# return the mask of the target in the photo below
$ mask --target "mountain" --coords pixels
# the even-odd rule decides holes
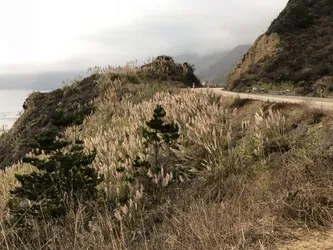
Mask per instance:
[[[200,73],[204,71],[210,66],[214,64],[224,56],[227,52],[225,51],[217,51],[208,55],[200,56],[196,54],[190,54],[192,53],[178,55],[174,57],[175,62],[189,62],[190,64],[194,64],[196,74],[200,75]]]
[[[62,82],[68,79],[71,80],[80,75],[85,76],[85,72],[44,72],[46,73],[28,74],[16,74],[0,75],[0,89],[18,89],[41,90],[49,90],[56,89],[63,86]]]
[[[243,90],[259,82],[259,81],[277,85],[284,82],[290,82],[296,87],[301,88],[301,92],[306,93],[333,92],[333,4],[333,0],[289,0],[285,8],[275,20],[271,24],[267,31],[257,39],[255,43],[230,75],[228,82],[228,89]]]
[[[203,81],[212,81],[217,84],[221,84],[221,85],[225,84],[226,78],[226,76],[233,68],[250,47],[250,45],[240,45],[235,48],[229,52],[225,54],[216,62],[210,66],[206,69],[199,73],[199,78]]]

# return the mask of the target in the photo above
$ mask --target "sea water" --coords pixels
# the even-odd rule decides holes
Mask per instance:
[[[23,110],[22,106],[29,94],[33,92],[32,90],[0,90],[0,131],[4,129],[7,130],[12,127],[19,115]]]

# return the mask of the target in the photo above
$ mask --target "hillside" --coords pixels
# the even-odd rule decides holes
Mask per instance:
[[[247,51],[250,47],[250,45],[240,45],[235,48],[221,57],[218,61],[211,65],[206,69],[198,73],[199,74],[199,78],[203,81],[210,81],[214,83],[215,84],[221,85],[225,85],[226,83],[227,74],[231,72],[231,71],[242,57]]]
[[[229,89],[240,90],[244,90],[256,84],[260,81],[269,84],[278,85],[285,82],[290,82],[297,90],[297,94],[328,95],[333,91],[333,59],[332,55],[333,49],[332,43],[333,35],[333,12],[331,0],[320,0],[316,1],[308,0],[290,0],[285,8],[277,18],[272,23],[266,33],[259,37],[255,43],[234,70],[229,79],[228,83]]]
[[[82,123],[84,118],[95,109],[91,102],[99,96],[99,74],[94,74],[80,81],[75,81],[72,85],[46,93],[33,92],[23,105],[25,111],[19,118],[11,129],[6,133],[0,137],[0,168],[4,168],[18,161],[34,147],[38,147],[42,143],[48,143],[54,139],[58,134],[69,126]],[[173,85],[179,85],[192,87],[194,82],[196,87],[201,87],[200,82],[193,73],[191,67],[186,64],[174,63],[170,57],[161,56],[157,58],[149,64],[141,67],[143,68],[133,68],[131,73],[123,74],[115,72],[111,74],[114,80],[124,80],[136,84],[148,84],[157,81],[162,82],[167,82]]]
[[[0,172],[0,207],[2,232],[0,239],[0,249],[127,249],[215,250],[220,249],[289,249],[284,246],[305,246],[304,240],[326,239],[313,245],[331,247],[332,241],[324,236],[330,233],[333,217],[333,137],[333,118],[331,113],[298,104],[260,102],[252,100],[223,98],[211,92],[204,93],[182,88],[194,80],[193,69],[187,64],[176,64],[170,57],[161,56],[141,68],[134,67],[102,68],[83,80],[49,93],[33,93],[24,104],[25,111],[11,130],[0,137],[1,159],[2,167],[7,166],[6,170]],[[75,150],[69,145],[64,149],[52,148],[56,136],[59,144],[64,140],[74,143],[83,143],[85,153],[92,152],[94,157],[83,158],[84,154],[74,155]],[[99,199],[90,193],[83,199],[75,191],[84,189],[98,183]],[[36,157],[31,161],[19,161],[26,153]],[[102,176],[101,182],[96,180],[95,171]],[[90,166],[79,171],[81,164]],[[21,216],[15,217],[17,209]],[[49,184],[45,188],[41,183]]]

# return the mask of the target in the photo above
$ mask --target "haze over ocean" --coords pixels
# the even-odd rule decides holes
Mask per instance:
[[[19,113],[19,112],[23,110],[22,106],[25,100],[32,91],[33,90],[0,90],[0,129],[2,129],[5,125],[5,129],[9,129],[14,123],[18,117]]]

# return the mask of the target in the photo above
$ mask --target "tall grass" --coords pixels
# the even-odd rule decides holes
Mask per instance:
[[[5,203],[8,198],[8,191],[17,185],[14,176],[15,171],[29,171],[29,166],[16,165],[1,175],[2,223],[1,247],[9,249],[226,249],[273,248],[275,242],[281,239],[292,238],[292,228],[297,227],[329,228],[333,221],[332,196],[333,158],[332,142],[329,136],[333,131],[329,125],[332,118],[322,119],[327,123],[309,123],[310,117],[297,118],[294,112],[308,114],[307,107],[292,107],[286,110],[274,111],[269,107],[259,108],[258,102],[246,102],[236,109],[230,109],[230,101],[212,93],[204,94],[188,90],[178,91],[156,83],[154,91],[150,84],[140,83],[134,87],[126,82],[126,78],[114,79],[112,74],[103,71],[99,84],[103,92],[95,102],[96,111],[86,118],[82,126],[68,128],[65,135],[69,138],[81,137],[88,149],[96,148],[97,154],[93,166],[106,176],[102,186],[112,204],[106,204],[105,209],[99,209],[87,229],[84,225],[83,213],[75,213],[55,223],[46,221],[43,225],[34,225],[34,237],[24,238],[14,232],[5,222],[8,216]],[[173,184],[165,187],[157,204],[148,204],[147,192],[139,182],[127,182],[124,174],[116,170],[123,165],[127,174],[135,171],[132,162],[137,155],[144,158],[142,128],[151,117],[156,105],[161,105],[167,111],[166,121],[176,121],[180,129],[179,145],[171,149],[173,155],[164,161],[167,171],[175,171]],[[128,199],[123,201],[125,194]]]

